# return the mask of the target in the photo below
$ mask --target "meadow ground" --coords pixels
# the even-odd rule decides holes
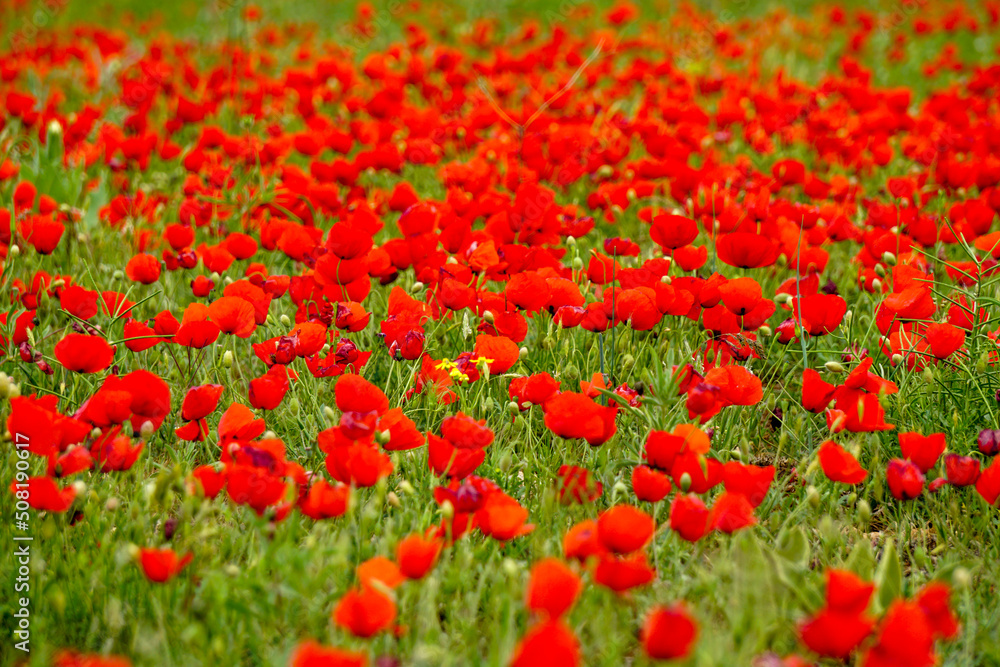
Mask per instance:
[[[1000,419],[997,264],[1000,253],[1000,5],[920,0],[890,3],[635,2],[342,2],[72,3],[0,2],[0,295],[0,417],[3,421],[0,509],[0,662],[4,665],[651,665],[1000,665]]]

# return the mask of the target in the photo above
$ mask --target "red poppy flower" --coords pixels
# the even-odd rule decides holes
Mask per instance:
[[[572,606],[582,590],[582,583],[579,576],[563,562],[555,558],[546,558],[537,562],[532,568],[527,588],[526,605],[529,610],[542,613],[551,619],[557,619],[563,616]]]
[[[736,232],[718,237],[716,245],[718,259],[728,265],[746,269],[769,266],[776,261],[780,252],[778,246],[765,236],[752,233]]]
[[[72,504],[76,496],[76,492],[73,485],[60,489],[54,480],[48,477],[31,477],[24,483],[28,489],[18,489],[18,482],[13,482],[10,488],[19,500],[26,500],[31,507],[38,510],[60,513],[67,511]],[[26,497],[22,496],[26,491]]]
[[[368,638],[388,629],[396,617],[397,612],[395,603],[388,597],[382,593],[370,587],[350,590],[340,599],[333,612],[333,619],[335,623],[357,637]]]
[[[524,637],[515,648],[509,667],[577,667],[581,662],[579,641],[570,629],[559,620],[554,619],[539,623],[528,630]]]
[[[977,481],[980,474],[980,462],[975,458],[968,456],[963,456],[953,454],[946,454],[944,458],[945,468],[945,475],[948,483],[959,487],[972,485]]]
[[[55,345],[54,353],[59,362],[68,370],[81,373],[94,373],[106,369],[112,362],[115,352],[114,348],[101,336],[73,333],[69,333]]]
[[[603,512],[598,519],[598,537],[605,548],[615,553],[622,554],[628,554],[642,549],[652,538],[655,528],[655,522],[652,517],[635,507],[628,505],[617,505]]]
[[[649,584],[655,579],[656,574],[654,569],[648,565],[645,555],[639,551],[629,556],[618,556],[606,553],[599,556],[598,562],[593,573],[594,581],[599,584],[615,592],[620,594],[632,589]]]
[[[732,493],[726,490],[716,498],[708,517],[708,525],[710,530],[718,530],[730,534],[738,530],[755,525],[757,520],[753,513],[754,507],[747,497],[739,493]]]
[[[980,474],[975,487],[977,491],[989,505],[996,506],[997,502],[1000,497],[1000,457],[994,459],[990,466],[984,469]]]
[[[168,548],[159,549],[155,548],[141,548],[140,553],[140,563],[146,578],[155,583],[163,583],[171,579],[182,571],[186,565],[192,561],[194,555],[188,554],[179,557],[176,552]]]
[[[592,446],[601,445],[612,437],[616,431],[615,419],[618,409],[614,406],[601,406],[585,395],[572,392],[564,392],[548,400],[544,406],[545,414],[544,423],[555,435],[568,439],[583,438]]]
[[[366,654],[330,647],[323,646],[313,640],[309,640],[299,644],[294,651],[290,659],[290,667],[367,667],[368,659]]]
[[[930,667],[936,664],[937,660],[933,645],[934,639],[934,632],[925,614],[918,604],[897,599],[889,608],[880,624],[875,643],[863,654],[862,663],[866,667],[888,667],[896,665],[904,665],[916,667]]]
[[[223,333],[231,334],[243,338],[248,338],[256,328],[256,324],[253,304],[239,297],[231,296],[223,296],[212,303],[209,307],[209,314],[212,320]]]
[[[908,460],[894,459],[888,463],[886,473],[888,485],[893,496],[898,500],[911,500],[920,496],[923,490],[925,478],[919,467]]]
[[[821,336],[829,334],[836,329],[842,322],[847,310],[847,303],[840,295],[815,294],[794,298],[794,314],[804,330],[813,336]]]
[[[683,605],[676,604],[669,607],[661,606],[654,607],[647,613],[639,636],[645,652],[650,658],[660,660],[672,660],[687,657],[698,637],[699,627]]]
[[[126,275],[130,280],[144,284],[151,284],[156,282],[159,278],[161,270],[161,266],[159,260],[153,255],[146,253],[141,253],[132,257],[126,265],[125,270]]]
[[[634,467],[631,479],[634,493],[639,500],[649,502],[658,502],[664,499],[672,489],[669,477],[664,473],[645,465]]]
[[[698,229],[695,221],[680,215],[665,214],[655,216],[652,221],[650,231],[650,238],[666,252],[690,245],[697,237]]]
[[[944,433],[937,433],[925,436],[912,432],[898,433],[899,443],[903,456],[917,465],[922,473],[926,473],[935,465],[947,446]]]
[[[690,494],[676,496],[671,506],[670,515],[670,527],[683,539],[690,542],[696,542],[705,534],[708,528],[709,510],[701,499],[697,495]]]
[[[759,466],[744,464],[737,461],[730,461],[723,465],[723,482],[727,492],[743,495],[754,508],[760,505],[767,494],[775,475],[775,466]]]
[[[415,533],[406,537],[398,543],[396,551],[396,559],[401,573],[409,579],[422,579],[434,566],[441,551],[442,543],[436,539],[423,537],[419,534]]]
[[[214,385],[210,384],[189,388],[182,403],[181,416],[185,421],[194,421],[202,419],[212,413],[216,408],[224,389],[223,385]]]
[[[818,452],[819,461],[824,473],[830,480],[852,485],[857,484],[864,480],[868,472],[862,468],[855,457],[833,441],[828,440],[821,445]]]
[[[324,480],[318,480],[311,485],[306,493],[300,500],[298,506],[300,511],[305,515],[315,520],[339,517],[347,511],[350,495],[350,487],[346,485],[332,485]]]
[[[131,439],[126,435],[117,435],[121,430],[117,428],[112,431],[98,438],[91,446],[90,452],[93,459],[103,472],[114,471],[123,471],[131,468],[144,448],[144,442],[140,441],[137,445],[132,445]]]
[[[478,335],[472,356],[477,360],[482,359],[489,359],[488,366],[491,375],[501,374],[512,368],[519,358],[520,351],[516,343],[504,336]]]

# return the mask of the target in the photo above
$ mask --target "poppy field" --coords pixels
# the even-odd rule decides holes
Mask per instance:
[[[0,665],[565,666],[694,665],[1000,666],[1000,2],[906,0],[878,3],[602,0],[293,2],[111,3],[0,1],[0,497]]]

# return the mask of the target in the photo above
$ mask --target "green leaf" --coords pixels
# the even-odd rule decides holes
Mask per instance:
[[[856,543],[845,563],[845,568],[857,575],[862,579],[870,581],[873,577],[875,566],[875,557],[870,542],[866,539],[862,539]]]
[[[802,527],[798,526],[787,531],[780,537],[778,547],[778,552],[781,557],[790,562],[802,566],[808,566],[811,559],[811,549],[807,535]]]
[[[885,611],[895,599],[902,596],[902,570],[897,551],[893,539],[889,538],[886,542],[881,559],[875,574],[875,581],[877,588],[876,600],[880,611]]]

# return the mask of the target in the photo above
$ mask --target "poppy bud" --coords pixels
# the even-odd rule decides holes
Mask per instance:
[[[292,415],[298,415],[300,408],[300,403],[297,397],[292,397],[288,403],[288,407]]]
[[[232,367],[233,363],[233,356],[232,351],[228,350],[223,354],[223,366],[228,369]]]
[[[635,364],[635,360],[634,356],[630,354],[626,354],[623,359],[622,364],[622,368],[624,372],[629,372],[633,368]]]
[[[512,458],[509,452],[505,451],[501,457],[499,461],[497,466],[500,471],[506,473],[510,469],[512,462]]]
[[[903,358],[902,354],[896,353],[891,356],[891,365],[895,366],[903,362]]]
[[[861,499],[857,505],[857,514],[858,520],[862,527],[866,527],[870,522],[872,511],[869,502],[865,499]]]
[[[835,361],[829,361],[824,364],[825,369],[830,372],[835,373],[843,373],[845,370],[843,366],[839,362]]]
[[[5,373],[0,373],[0,397],[4,398],[8,397],[11,384],[10,379]]]
[[[964,567],[958,567],[953,571],[952,580],[956,590],[965,590],[969,588],[971,584],[971,575],[968,569]]]
[[[583,260],[579,257],[575,257],[572,261],[572,268],[577,271],[582,270],[583,266]],[[11,254],[13,254],[13,249],[12,247]]]
[[[879,278],[884,278],[886,274],[885,267],[881,264],[875,264],[874,271]]]
[[[20,253],[20,249],[19,245],[15,244],[9,247],[8,253],[10,257],[17,257]]]
[[[687,472],[683,472],[681,476],[679,482],[680,489],[685,493],[687,493],[691,487],[692,481],[691,475]]]
[[[507,412],[511,415],[517,415],[519,412],[519,407],[516,401],[510,401],[506,406]]]
[[[415,294],[423,290],[425,286],[424,283],[418,281],[413,284],[410,291]]]
[[[455,510],[453,505],[450,500],[445,500],[440,506],[439,510],[441,514],[445,519],[450,520],[454,517]]]
[[[279,319],[279,320],[282,325],[282,326],[287,327],[291,326],[291,321],[287,314],[282,314]]]
[[[517,563],[517,562],[512,559],[508,557],[503,559],[502,563],[502,567],[504,571],[508,576],[513,577],[517,576],[520,570],[520,568]]]
[[[890,251],[885,251],[882,256],[882,260],[886,265],[891,266],[896,266],[897,262],[896,256]]]
[[[976,373],[985,373],[988,363],[988,353],[984,352],[979,358],[976,363]]]
[[[519,348],[519,359],[523,359],[527,356],[529,351],[527,347],[523,346]]]
[[[994,456],[1000,452],[1000,430],[982,429],[977,438],[977,443],[979,451],[986,456]]]
[[[792,302],[793,298],[791,294],[785,293],[784,292],[776,295],[774,298],[775,303],[779,305],[786,305]]]
[[[762,325],[758,330],[761,336],[770,337],[773,333],[771,329],[768,325]]]
[[[881,292],[882,290],[882,282],[878,279],[874,279],[872,282],[872,290],[875,292]]]
[[[415,490],[411,483],[406,480],[401,480],[398,484],[398,488],[401,493],[408,494],[414,494]]]
[[[140,548],[136,545],[131,543],[127,547],[127,554],[131,560],[137,560],[140,558],[141,552]]]
[[[815,509],[819,507],[821,499],[818,489],[814,486],[809,486],[807,490],[807,499],[811,507]]]
[[[672,283],[672,279],[667,275],[665,275],[660,278],[660,282],[663,284],[667,284],[668,285]]]
[[[388,504],[396,508],[402,507],[401,501],[398,496],[395,492],[390,491],[386,497]]]
[[[106,511],[115,511],[120,506],[120,502],[118,498],[114,497],[109,497],[105,504]]]
[[[830,514],[824,514],[819,523],[818,528],[819,532],[825,543],[829,544],[838,542],[839,537],[839,533]]]

